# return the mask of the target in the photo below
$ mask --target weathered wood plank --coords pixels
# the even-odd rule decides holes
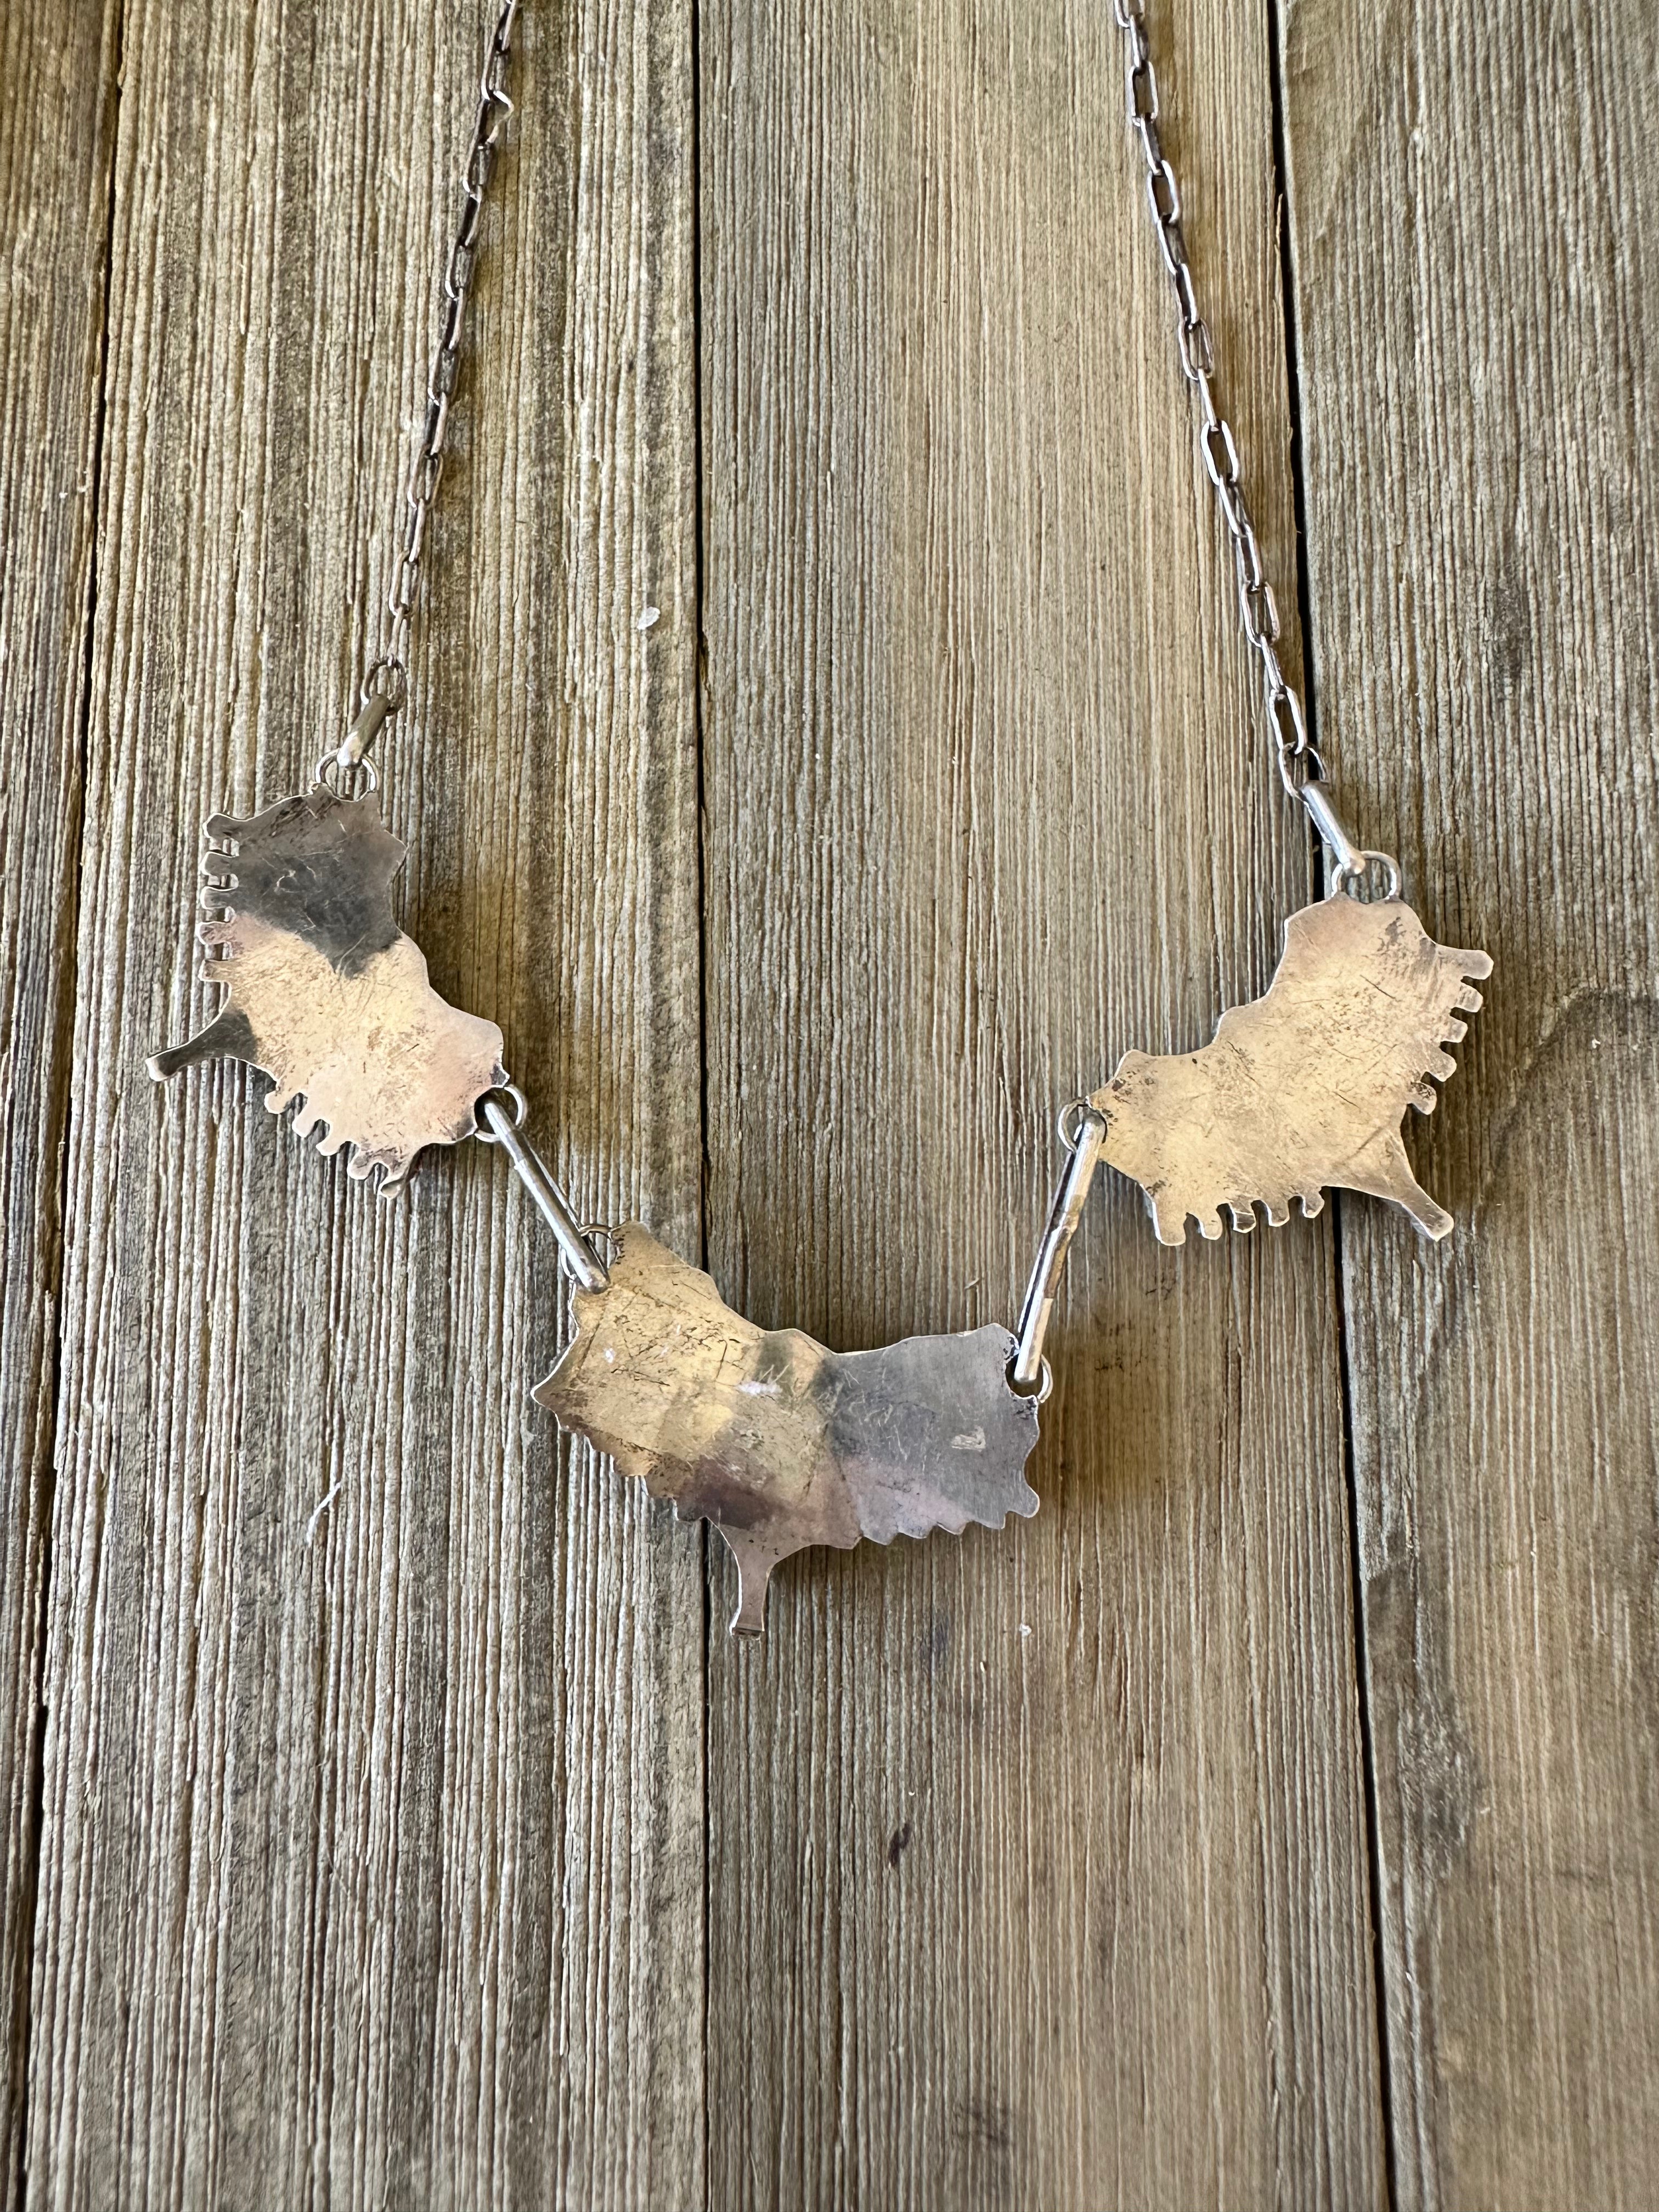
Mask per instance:
[[[41,1682],[40,1644],[46,1532],[50,1523],[57,1299],[63,1258],[58,1180],[69,1095],[70,994],[75,926],[82,723],[94,530],[94,471],[115,69],[114,12],[100,0],[76,0],[62,10],[0,9],[0,1033],[4,1107],[0,1126],[0,1395],[5,1430],[0,1455],[0,1984],[6,2039],[0,2079],[0,2203],[15,2203],[21,2182]]]
[[[702,2189],[702,1549],[554,1439],[525,1394],[555,1349],[558,1278],[501,1160],[478,1149],[428,1164],[406,1201],[381,1205],[266,1121],[249,1083],[223,1070],[155,1092],[143,1057],[202,1012],[188,948],[199,817],[295,789],[335,733],[380,600],[484,27],[473,6],[231,9],[134,0],[125,22],[78,992],[30,2160],[40,2204],[689,2203]],[[401,902],[441,991],[501,1021],[549,1152],[602,1216],[641,1206],[695,1249],[699,1226],[690,24],[647,5],[525,15],[516,153],[501,173],[440,514],[410,724],[389,749],[389,819],[411,845]]]
[[[1051,1117],[1128,1046],[1199,1042],[1221,1005],[1261,988],[1311,864],[1267,759],[1122,117],[1121,58],[1104,7],[755,8],[717,0],[702,30],[710,1243],[716,1274],[758,1320],[796,1322],[842,1346],[1010,1314],[1055,1164]],[[715,1584],[710,1720],[710,2199],[717,2203],[935,2206],[1376,2203],[1382,2182],[1331,1243],[1323,1224],[1172,1256],[1154,1245],[1135,1195],[1121,1185],[1097,1206],[1076,1257],[1030,1527],[789,1563],[778,1577],[764,1650],[726,1646],[728,1580]],[[1200,262],[1275,574],[1289,576],[1291,535],[1265,12],[1201,4],[1155,31]]]
[[[1448,1249],[1413,1252],[1362,1208],[1343,1209],[1368,1698],[1375,1761],[1389,2051],[1400,2203],[1413,2207],[1650,2204],[1659,2158],[1659,1786],[1656,1786],[1655,1407],[1659,1290],[1650,1226],[1659,1159],[1652,848],[1659,696],[1659,501],[1650,431],[1659,394],[1659,32],[1651,7],[1376,9],[1364,0],[1298,0],[1285,17],[1286,93],[1317,677],[1322,724],[1369,836],[1398,842],[1425,913],[1452,942],[1486,944],[1499,964],[1444,1108],[1417,1147],[1426,1180],[1465,1219]]]

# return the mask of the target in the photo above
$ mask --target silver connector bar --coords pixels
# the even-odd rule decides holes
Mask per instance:
[[[1042,1383],[1044,1367],[1043,1346],[1066,1262],[1097,1170],[1108,1126],[1104,1114],[1091,1105],[1079,1116],[1073,1152],[1058,1188],[1031,1276],[1021,1316],[1011,1379],[1016,1389],[1030,1390]]]
[[[395,701],[385,692],[377,690],[368,696],[333,758],[343,771],[362,764],[391,714],[395,711]]]
[[[1315,777],[1301,787],[1298,794],[1318,832],[1335,861],[1339,873],[1346,877],[1364,874],[1365,858],[1349,834],[1335,810],[1329,784]]]
[[[501,1145],[519,1176],[559,1243],[566,1271],[583,1290],[600,1292],[609,1288],[609,1273],[577,1219],[567,1199],[539,1156],[521,1135],[520,1129],[495,1097],[488,1095],[482,1102],[482,1111],[492,1137]]]

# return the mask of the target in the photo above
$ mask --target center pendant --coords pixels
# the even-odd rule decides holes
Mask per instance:
[[[659,1498],[672,1498],[679,1519],[705,1518],[716,1528],[737,1562],[739,1588],[732,1633],[760,1635],[772,1568],[799,1550],[963,1531],[969,1522],[1000,1528],[1010,1512],[1029,1517],[1040,1503],[1022,1472],[1038,1436],[1038,1396],[1017,1393],[1008,1380],[1015,1340],[994,1324],[951,1335],[913,1337],[877,1350],[837,1354],[798,1330],[763,1331],[725,1304],[711,1277],[679,1259],[640,1225],[623,1228],[606,1288],[573,1293],[575,1336],[533,1398]]]

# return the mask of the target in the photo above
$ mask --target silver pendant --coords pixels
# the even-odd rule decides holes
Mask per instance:
[[[210,954],[199,973],[229,994],[219,1013],[197,1036],[154,1054],[148,1066],[156,1079],[218,1056],[248,1062],[274,1079],[264,1104],[275,1115],[300,1100],[293,1127],[301,1139],[318,1128],[319,1153],[353,1147],[347,1171],[359,1180],[381,1167],[383,1194],[401,1188],[416,1155],[428,1145],[453,1143],[472,1133],[479,1097],[507,1083],[499,1027],[452,1006],[430,988],[424,955],[392,921],[388,889],[408,849],[381,824],[377,797],[343,798],[323,783],[244,820],[218,813],[206,823],[198,938]]]
[[[963,1530],[969,1522],[1000,1528],[1010,1512],[1030,1516],[1040,1502],[1022,1473],[1038,1434],[1037,1398],[1012,1389],[1007,1371],[1015,1340],[994,1325],[960,1334],[911,1338],[878,1350],[838,1355],[799,1331],[764,1332],[725,1305],[710,1277],[684,1262],[636,1224],[623,1229],[606,1288],[574,1291],[574,1339],[532,1396],[687,1519],[707,1518],[719,1531],[738,1565],[739,1595],[732,1632],[761,1633],[769,1574],[778,1561],[803,1548]]]
[[[1131,1051],[1091,1103],[1106,1119],[1100,1156],[1143,1186],[1160,1242],[1182,1244],[1191,1214],[1206,1239],[1222,1235],[1224,1207],[1236,1230],[1249,1231],[1260,1202],[1271,1224],[1283,1225],[1294,1197],[1308,1216],[1321,1211],[1327,1186],[1367,1192],[1401,1206],[1431,1239],[1448,1235],[1454,1221],[1415,1182],[1399,1130],[1407,1106],[1426,1114],[1437,1102],[1431,1079],[1445,1080],[1457,1066],[1443,1047],[1461,1041],[1482,997],[1465,979],[1487,977],[1493,964],[1485,951],[1443,947],[1430,938],[1412,908],[1395,897],[1365,903],[1340,891],[1288,919],[1282,959],[1265,996],[1223,1014],[1212,1042],[1189,1055],[1157,1056]]]

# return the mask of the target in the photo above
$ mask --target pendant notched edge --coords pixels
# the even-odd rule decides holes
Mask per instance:
[[[1320,1212],[1328,1187],[1366,1192],[1401,1206],[1432,1241],[1449,1235],[1454,1220],[1415,1181],[1400,1133],[1405,1110],[1432,1111],[1442,1084],[1457,1070],[1447,1047],[1461,1042],[1483,997],[1472,985],[1493,971],[1486,951],[1437,945],[1402,900],[1363,901],[1339,893],[1293,914],[1285,923],[1283,955],[1266,994],[1223,1014],[1210,1044],[1181,1056],[1127,1053],[1109,1081],[1090,1098],[1108,1121],[1101,1156],[1142,1186],[1160,1243],[1182,1244],[1189,1216],[1207,1240],[1224,1234],[1224,1212],[1236,1231],[1249,1231],[1260,1204],[1270,1225],[1284,1225],[1294,1200],[1307,1216]]]
[[[963,1530],[970,1522],[1000,1528],[1010,1513],[1029,1517],[1040,1503],[1023,1475],[1038,1431],[1037,1401],[1012,1389],[1007,1372],[1015,1340],[1000,1328],[909,1339],[873,1351],[837,1354],[798,1330],[763,1331],[726,1305],[710,1276],[681,1261],[637,1224],[623,1228],[606,1289],[573,1293],[574,1338],[532,1397],[658,1497],[672,1499],[678,1518],[707,1520],[718,1530],[738,1565],[739,1587],[732,1633],[763,1633],[769,1576],[781,1560],[805,1548]]]
[[[475,1132],[477,1100],[507,1082],[499,1026],[453,1006],[431,988],[424,954],[394,923],[388,890],[408,850],[381,823],[374,794],[349,799],[321,784],[244,819],[216,813],[205,824],[197,935],[206,953],[198,976],[227,994],[214,1019],[183,1043],[157,1051],[146,1064],[157,1082],[214,1058],[243,1061],[272,1078],[264,1104],[274,1115],[295,1105],[292,1129],[302,1140],[316,1132],[319,1154],[350,1148],[347,1172],[359,1181],[380,1170],[383,1196],[402,1190],[416,1156],[429,1145],[458,1143]]]

